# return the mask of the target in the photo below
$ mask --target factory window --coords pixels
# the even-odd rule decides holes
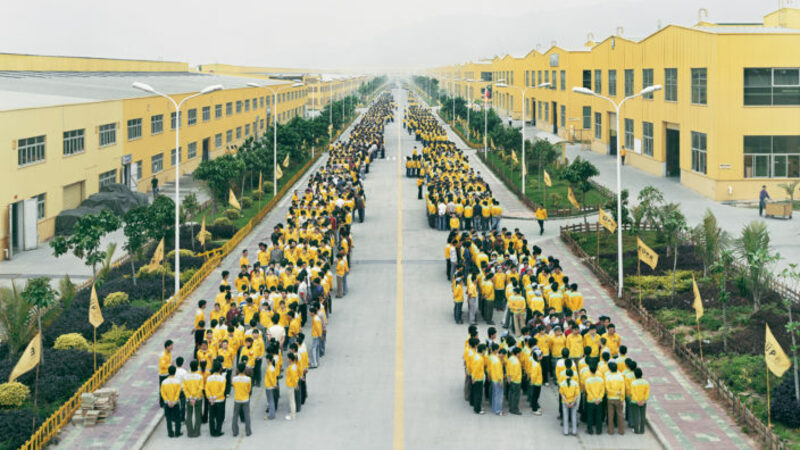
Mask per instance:
[[[241,126],[236,128],[236,138],[237,140],[241,139],[242,135],[242,128]]]
[[[192,142],[188,144],[187,149],[187,160],[195,158],[197,155],[197,142]]]
[[[226,133],[226,143],[231,143],[233,139],[233,130],[227,130]]]
[[[40,220],[44,219],[46,216],[46,194],[42,193],[34,197],[37,201],[37,219]]]
[[[526,71],[525,74],[525,85],[526,87],[530,85],[529,82],[530,82],[529,75],[530,75],[529,71]]]
[[[707,68],[693,68],[691,71],[691,102],[694,104],[698,104],[703,105],[707,104]]]
[[[665,72],[664,96],[666,101],[670,101],[675,102],[678,98],[678,85],[677,68],[666,68],[664,74]]]
[[[170,153],[170,157],[171,165],[173,168],[176,164],[176,150],[173,148]],[[183,148],[179,147],[177,152],[178,162],[182,162],[182,149]]]
[[[245,127],[244,135],[246,136],[250,135],[250,124],[246,124]]]
[[[546,102],[544,104],[544,119],[547,123],[549,120],[549,104],[550,103]]]
[[[757,177],[786,178],[795,178],[800,177],[800,135],[796,136],[744,136],[744,177],[749,178]]]
[[[207,122],[211,120],[211,115],[210,106],[204,106],[202,109],[202,118],[203,122]]]
[[[222,104],[216,104],[215,107],[215,119],[218,119],[222,117],[223,115],[223,109]]]
[[[250,99],[245,99],[244,102],[244,109],[247,113],[250,109]]]
[[[624,72],[624,94],[627,98],[627,96],[632,96],[634,92],[634,71],[631,69],[626,69]]]
[[[624,119],[624,142],[625,148],[629,151],[634,150],[634,123],[633,119]]]
[[[233,103],[231,102],[227,102],[226,105],[226,116],[229,116],[233,114]]]
[[[590,90],[592,89],[592,85],[591,81],[592,75],[591,70],[583,70],[582,75],[583,83],[583,87]]]
[[[707,137],[705,133],[691,132],[691,168],[693,171],[705,174],[706,172],[707,156]]]
[[[196,108],[193,108],[188,110],[187,123],[188,126],[195,125],[197,122],[197,112]]]
[[[99,146],[102,147],[116,144],[116,123],[111,123],[109,124],[100,125],[98,130],[99,134]]]
[[[595,93],[600,94],[602,93],[602,71],[600,70],[595,70],[594,73],[594,89]]]
[[[84,129],[77,129],[79,130],[74,130],[63,132],[63,155],[66,156],[84,152],[85,148],[84,143]]]
[[[240,100],[238,101],[236,101],[236,113],[238,114],[242,112],[243,104],[244,103]]]
[[[565,105],[561,105],[560,107],[561,111],[560,115],[561,127],[566,127],[566,107]]]
[[[566,72],[565,70],[561,70],[560,73],[561,82],[561,86],[560,86],[562,91],[566,90]]]
[[[223,144],[223,140],[222,133],[217,133],[215,136],[215,148],[218,148],[222,146]]]
[[[744,104],[749,106],[766,105],[800,105],[800,69],[796,68],[744,68]]]
[[[263,108],[264,108],[265,104],[265,97],[261,96],[263,97],[260,97],[260,107]]]
[[[597,112],[593,115],[595,115],[594,132],[595,138],[599,140],[602,139],[602,113],[598,112]]]
[[[616,74],[616,70],[608,70],[608,95],[611,96],[616,96],[616,89],[617,85]]]
[[[582,110],[583,114],[583,124],[582,128],[585,129],[591,129],[591,107],[589,106],[584,106]]]
[[[99,174],[99,190],[108,185],[116,183],[116,169],[112,169],[112,170]]]
[[[21,167],[45,160],[45,135],[41,135],[41,136],[19,139],[17,144],[18,158],[18,166]]]
[[[170,116],[171,124],[171,128],[172,130],[176,129],[176,113],[172,112]],[[180,123],[182,119],[182,114],[178,114],[180,115],[177,115],[177,125],[180,125]]]
[[[653,136],[653,123],[647,122],[642,122],[642,135],[643,137],[642,150],[645,155],[652,157],[654,153]]]
[[[154,135],[159,134],[163,132],[163,115],[159,114],[160,115],[155,115],[151,116],[151,134]]]
[[[140,138],[142,135],[142,121],[141,117],[136,119],[131,119],[127,121],[127,130],[128,140],[132,140]]]
[[[163,170],[163,152],[158,154],[151,157],[151,174],[157,174]]]
[[[653,85],[653,69],[642,69],[642,89],[648,88]],[[648,99],[653,99],[653,93],[649,93],[644,95],[643,94],[643,98]]]

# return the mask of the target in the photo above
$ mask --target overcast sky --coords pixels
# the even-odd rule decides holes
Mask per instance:
[[[421,68],[463,62],[507,53],[524,54],[539,45],[546,50],[552,41],[568,48],[581,46],[590,31],[599,41],[621,26],[626,36],[643,37],[655,32],[659,23],[689,25],[696,23],[700,6],[709,9],[708,20],[716,22],[755,22],[778,7],[778,0],[564,0],[546,1],[494,0],[294,0],[290,1],[238,0],[220,1],[198,0],[139,0],[131,3],[111,0],[47,0],[6,2],[3,7],[3,23],[0,27],[1,52],[187,61],[191,64],[215,63],[327,69],[382,68]],[[796,7],[800,7],[800,0],[793,0]]]

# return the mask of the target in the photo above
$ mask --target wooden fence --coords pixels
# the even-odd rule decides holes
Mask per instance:
[[[621,299],[615,298],[616,304],[627,309],[633,313],[642,327],[650,332],[660,343],[670,345],[678,359],[690,365],[704,378],[710,381],[716,394],[727,404],[732,415],[756,433],[758,437],[769,450],[785,450],[785,445],[775,433],[759,418],[755,415],[750,407],[740,400],[738,396],[729,389],[722,379],[696,354],[685,344],[678,342],[674,334],[647,310],[639,305],[637,296],[624,291]],[[560,227],[560,237],[575,255],[579,257],[601,281],[605,285],[617,292],[618,288],[617,280],[612,277],[601,267],[595,257],[588,255],[578,243],[572,238],[571,233],[590,232],[597,232],[598,223],[587,225],[580,223]]]

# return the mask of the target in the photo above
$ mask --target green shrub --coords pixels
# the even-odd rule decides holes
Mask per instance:
[[[227,217],[219,217],[214,221],[213,225],[216,226],[233,226],[233,221]]]
[[[262,186],[263,186],[263,191],[266,193],[273,192],[273,182],[271,181],[265,181]]]
[[[79,333],[70,333],[66,334],[62,334],[56,338],[53,348],[56,350],[66,350],[73,349],[86,351],[90,351],[90,347],[88,341]]]
[[[0,407],[11,408],[18,408],[25,402],[30,395],[30,389],[25,385],[15,381],[0,384]]]
[[[102,334],[100,341],[102,343],[111,343],[117,346],[123,346],[133,334],[135,332],[133,330],[129,330],[125,325],[120,326],[113,324],[111,329]]]
[[[141,266],[137,272],[136,277],[140,279],[147,279],[160,278],[163,276],[167,278],[174,277],[173,271],[160,265],[152,269],[149,265]]]
[[[265,194],[257,189],[256,189],[251,192],[251,197],[255,200],[260,200],[264,195]]]
[[[182,285],[186,283],[196,274],[197,270],[198,269],[192,268],[191,269],[187,269],[182,271],[181,270],[180,281]]]
[[[240,206],[244,209],[248,208],[253,205],[253,199],[247,196],[243,196],[239,201],[240,202]]]
[[[127,293],[123,292],[114,292],[107,295],[103,302],[105,307],[115,306],[129,303],[129,297]]]
[[[225,217],[232,221],[238,219],[241,215],[240,211],[234,208],[228,208],[224,213]]]
[[[63,279],[59,281],[59,288],[58,290],[61,296],[61,300],[62,304],[67,309],[71,304],[76,295],[76,287],[74,283],[73,284],[67,274]]]
[[[194,252],[192,250],[188,249],[182,249],[184,248],[180,249],[180,257],[182,258],[187,257],[191,257],[195,256]],[[173,249],[166,254],[165,259],[168,260],[173,260],[175,255],[175,253]]]
[[[114,354],[114,353],[121,347],[112,342],[97,342],[95,347],[97,353],[102,355],[107,358]]]
[[[641,286],[642,291],[645,296],[654,294],[660,291],[671,293],[672,285],[672,273],[660,276],[652,275],[644,275],[640,276],[632,275],[625,277],[625,285],[638,288]],[[692,289],[692,276],[693,272],[688,270],[678,270],[675,277],[676,281],[675,288],[676,292],[683,292]]]
[[[764,368],[764,359],[763,355],[745,355],[721,354],[714,358],[708,358],[708,362],[718,375],[732,391],[738,393],[750,390],[758,394],[766,395],[766,376]],[[771,381],[775,381],[774,377]]]

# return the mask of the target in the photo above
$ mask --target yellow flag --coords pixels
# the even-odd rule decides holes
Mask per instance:
[[[495,145],[492,138],[490,138],[490,147],[492,150],[496,150]]]
[[[162,238],[154,253],[150,263],[151,268],[159,266],[163,260],[164,256],[164,239]]]
[[[232,190],[231,188],[229,191],[229,205],[234,208],[240,210],[241,210],[241,207],[235,195]]]
[[[546,186],[551,187],[552,187],[552,182],[549,174],[545,169],[543,172],[544,182]]]
[[[777,376],[780,377],[790,368],[791,362],[782,348],[771,332],[769,325],[766,324],[765,349],[765,360],[770,371]]]
[[[615,232],[617,225],[615,221],[612,216],[601,208],[599,210],[599,223],[611,233]]]
[[[198,236],[198,240],[202,246],[205,246],[206,240],[206,232],[207,234],[206,225],[206,219],[204,215],[203,219],[200,232]]]
[[[517,157],[515,152],[512,151],[511,153],[511,157],[514,162],[515,163],[519,163],[518,157]]]
[[[640,260],[649,266],[653,269],[657,266],[658,260],[658,254],[646,245],[641,239],[637,237],[638,256]]]
[[[94,286],[93,284],[91,295],[89,309],[89,322],[96,328],[100,326],[104,321],[100,307],[98,297]]]
[[[282,164],[284,168],[288,168],[290,161],[290,157],[288,153],[287,154]]]
[[[568,199],[573,206],[577,209],[580,209],[580,206],[575,197],[573,190],[572,190],[571,186],[568,186]]]
[[[279,164],[277,167],[276,165],[276,178],[278,179],[282,178],[283,174],[283,173],[281,169]]]
[[[15,381],[20,376],[34,368],[40,362],[41,348],[41,335],[37,333],[30,342],[9,376],[9,382]]]
[[[693,288],[694,298],[693,307],[696,313],[696,320],[699,320],[704,314],[704,310],[702,300],[697,283],[693,273]]]

